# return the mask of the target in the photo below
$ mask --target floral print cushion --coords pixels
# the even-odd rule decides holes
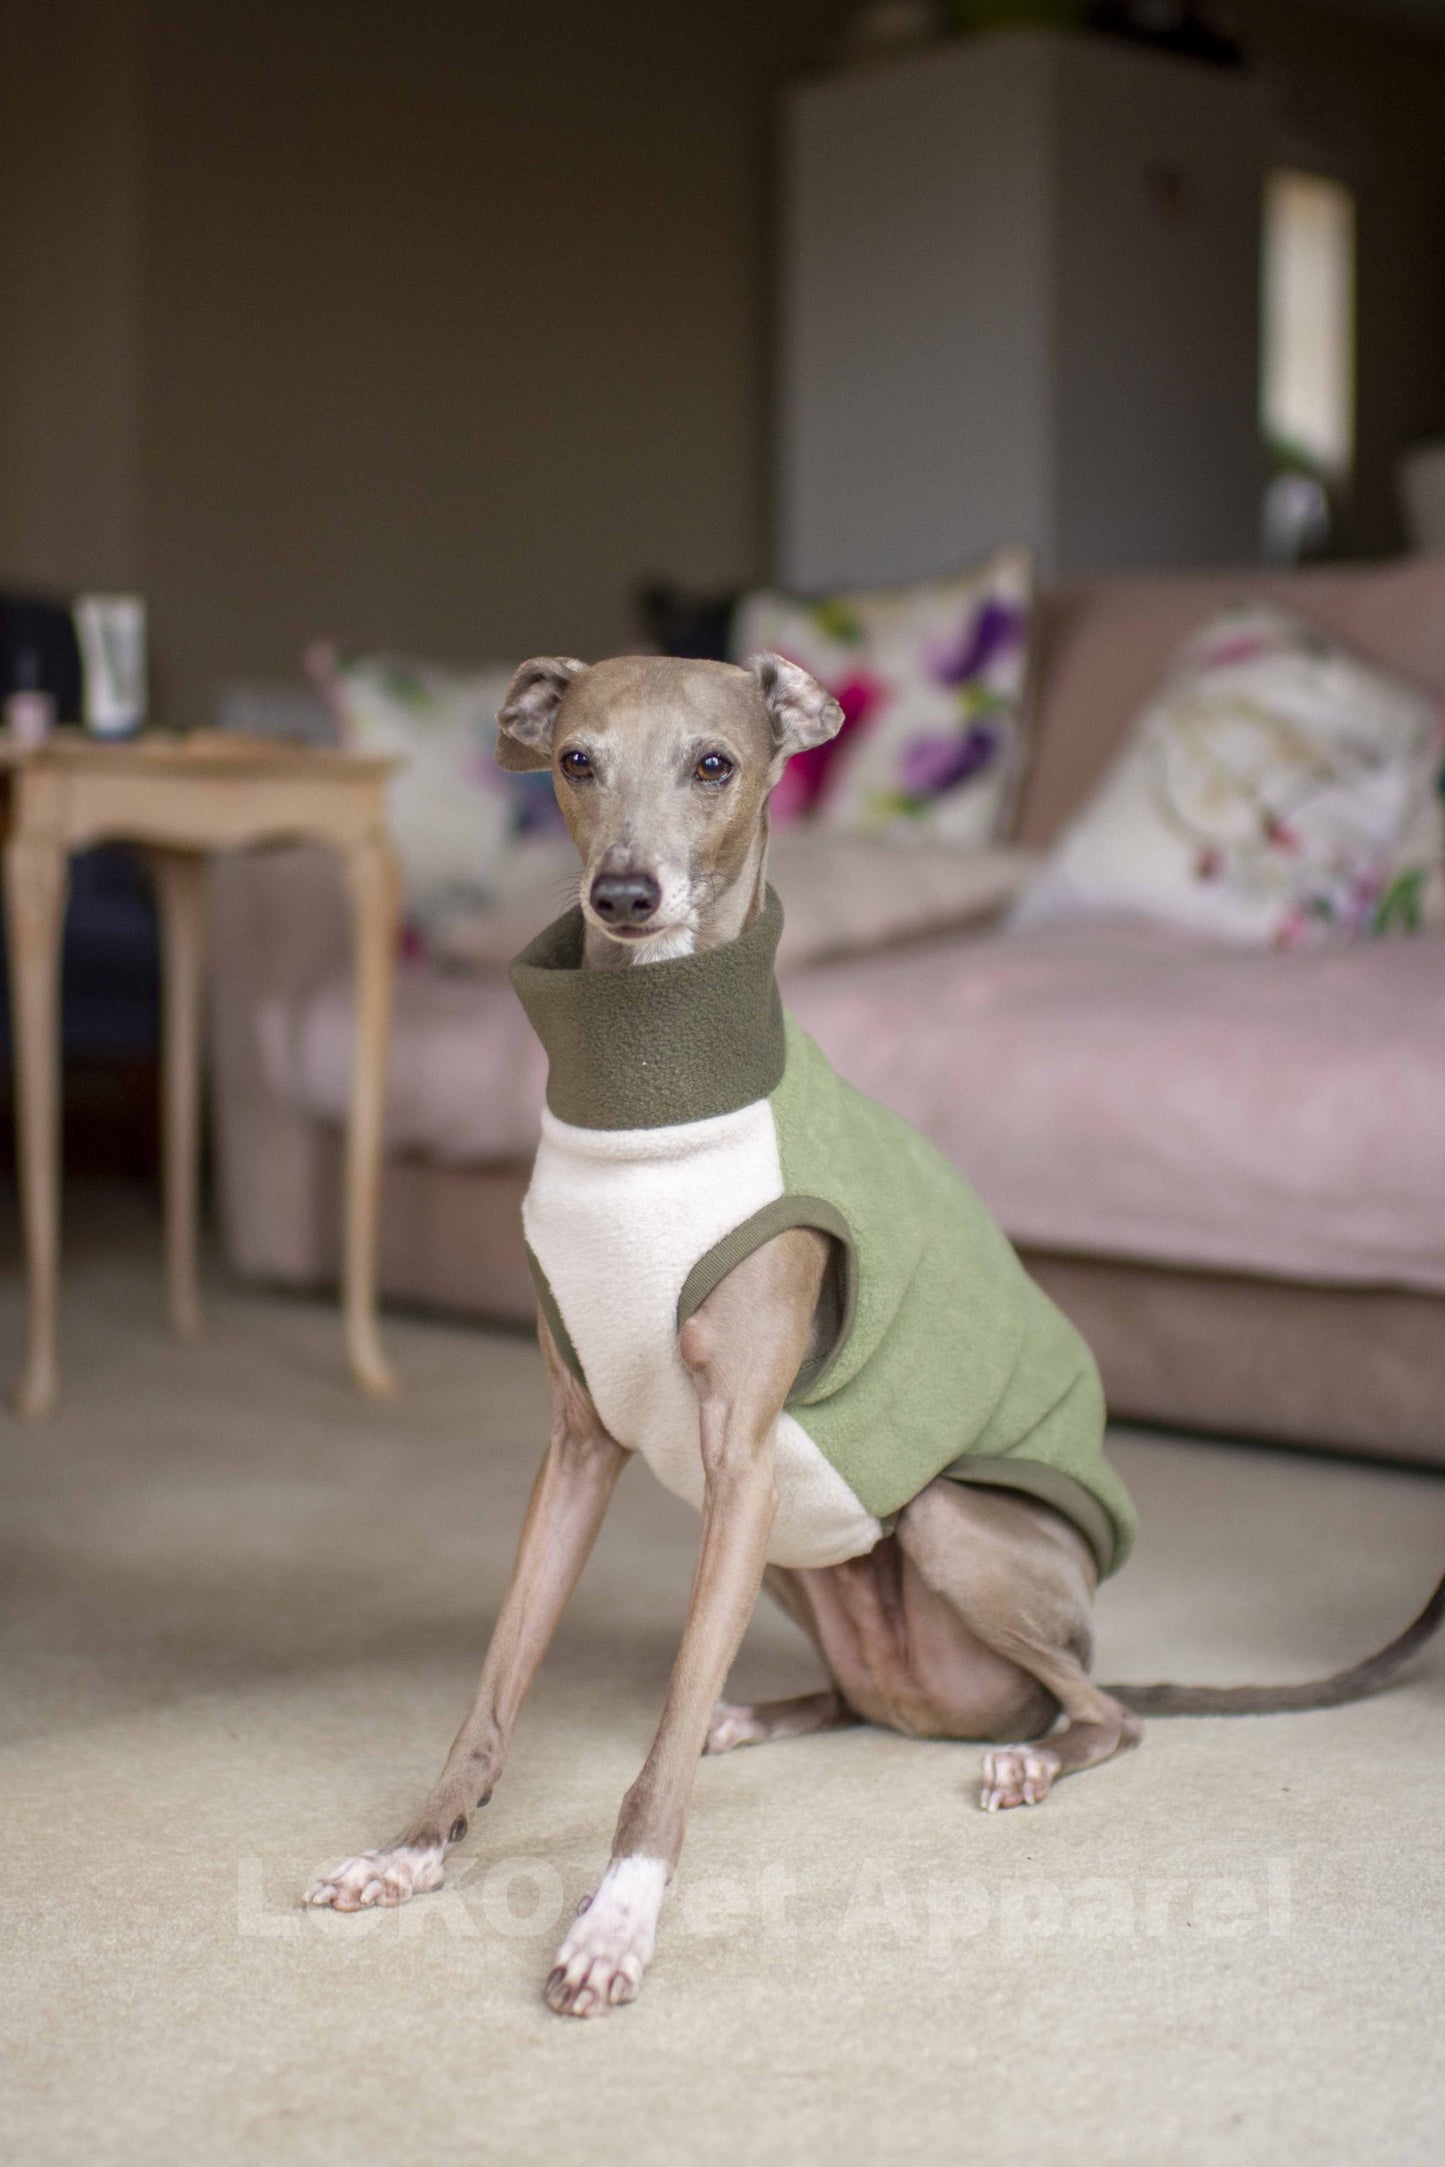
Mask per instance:
[[[362,751],[398,756],[401,762],[389,785],[390,825],[402,867],[408,952],[430,952],[456,912],[471,912],[537,880],[553,879],[570,860],[550,773],[506,775],[495,764],[496,714],[510,680],[512,664],[461,672],[406,658],[373,655],[344,661],[327,653],[315,674],[346,743]]]
[[[917,839],[967,849],[983,847],[1005,834],[1022,774],[1033,578],[1032,560],[1024,549],[1008,548],[968,573],[900,588],[856,591],[810,602],[767,590],[747,596],[734,615],[731,646],[736,660],[770,649],[807,668],[839,700],[846,721],[835,740],[793,759],[773,795],[773,818],[784,821],[809,815],[822,825],[901,840]]]
[[[1278,609],[1253,607],[1227,613],[1188,642],[1110,773],[1058,842],[1049,864],[1013,914],[1016,925],[1086,917],[1133,915],[1244,944],[1296,947],[1361,933],[1409,930],[1438,915],[1445,896],[1445,810],[1441,798],[1445,712],[1439,699],[1353,653],[1308,623]]]

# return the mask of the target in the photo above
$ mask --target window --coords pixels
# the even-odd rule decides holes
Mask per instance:
[[[1281,462],[1307,469],[1330,483],[1347,479],[1354,453],[1355,297],[1355,205],[1350,191],[1338,182],[1300,170],[1280,169],[1268,175],[1265,194],[1262,274],[1261,421],[1270,449]]]

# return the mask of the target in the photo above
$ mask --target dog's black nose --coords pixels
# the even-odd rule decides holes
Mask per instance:
[[[601,874],[593,882],[590,893],[591,904],[598,917],[609,925],[642,926],[655,914],[660,902],[660,886],[652,874],[640,873]]]

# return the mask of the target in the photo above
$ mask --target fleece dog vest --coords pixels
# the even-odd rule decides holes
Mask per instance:
[[[1085,1536],[1103,1575],[1124,1562],[1135,1528],[1131,1501],[1103,1454],[1104,1405],[1096,1367],[1084,1342],[1028,1275],[968,1184],[916,1130],[842,1081],[781,1005],[773,972],[782,909],[771,889],[762,915],[736,942],[702,953],[618,971],[582,969],[584,921],[576,908],[545,930],[512,965],[513,984],[549,1056],[548,1102],[523,1220],[538,1297],[561,1355],[618,1443],[643,1455],[665,1486],[697,1507],[703,1491],[697,1399],[677,1345],[680,1328],[733,1266],[780,1230],[806,1224],[834,1237],[841,1264],[840,1324],[832,1344],[803,1364],[776,1427],[778,1507],[768,1556],[784,1566],[826,1566],[870,1550],[909,1501],[938,1476],[1025,1493],[1065,1513]]]

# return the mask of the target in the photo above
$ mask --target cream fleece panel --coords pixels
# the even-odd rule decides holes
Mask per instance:
[[[552,1290],[602,1419],[619,1443],[642,1454],[665,1487],[697,1508],[704,1492],[696,1392],[677,1348],[677,1305],[683,1284],[696,1262],[747,1218],[785,1193],[771,1103],[764,1098],[728,1114],[675,1126],[610,1131],[576,1127],[543,1110],[541,1143],[523,1213],[525,1233]],[[883,1530],[795,1419],[784,1412],[776,1427],[776,1475],[780,1501],[768,1553],[771,1563],[796,1567],[829,1565],[871,1550]]]

